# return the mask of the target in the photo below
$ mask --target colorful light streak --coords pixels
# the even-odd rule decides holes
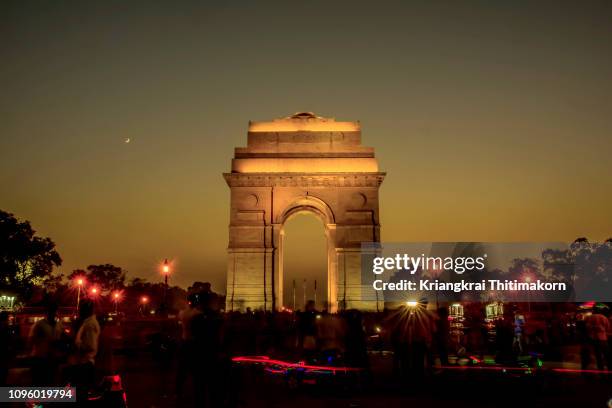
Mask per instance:
[[[585,369],[581,369],[559,368],[554,368],[551,370],[555,372],[572,373],[579,373],[600,374],[612,374],[612,371],[608,370]]]
[[[275,373],[281,373],[291,369],[305,370],[320,371],[330,371],[334,373],[339,372],[359,372],[364,370],[362,368],[348,367],[321,366],[304,364],[304,362],[292,363],[280,360],[272,359],[267,356],[241,356],[232,358],[232,362],[243,363],[255,363],[273,366],[281,367],[285,370],[279,370],[275,368],[269,369],[266,370]]]
[[[443,369],[456,370],[479,370],[502,371],[519,371],[530,372],[536,369],[529,367],[519,367],[497,366],[439,366]],[[584,369],[558,368],[550,368],[549,371],[561,373],[574,373],[601,374],[612,374],[612,371],[608,370]],[[540,368],[540,370],[546,370],[541,368]]]

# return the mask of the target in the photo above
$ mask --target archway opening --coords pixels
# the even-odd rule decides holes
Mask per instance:
[[[324,227],[320,218],[308,211],[302,211],[290,217],[284,226],[283,233],[283,306],[289,308],[304,309],[304,301],[316,300],[316,308],[320,310],[326,306],[328,299],[328,249],[328,245]]]

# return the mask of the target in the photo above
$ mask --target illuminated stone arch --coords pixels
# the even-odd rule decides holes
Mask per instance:
[[[249,124],[247,148],[236,148],[231,172],[223,175],[231,190],[227,280],[227,310],[242,310],[249,306],[254,309],[277,310],[282,306],[283,292],[283,230],[288,219],[301,212],[312,212],[323,221],[327,240],[328,278],[328,300],[330,311],[346,308],[376,309],[376,301],[372,301],[371,286],[361,278],[361,242],[380,242],[378,191],[386,173],[379,172],[373,148],[362,146],[359,122],[338,122],[309,113],[299,113],[289,117],[268,122],[253,122]]]
[[[327,251],[327,299],[337,299],[336,283],[337,279],[335,272],[335,230],[336,228],[335,217],[332,210],[329,205],[319,198],[312,196],[297,196],[293,201],[288,204],[282,212],[278,221],[280,226],[278,240],[277,238],[278,264],[274,272],[275,292],[275,298],[282,302],[283,297],[284,279],[284,262],[283,258],[284,250],[284,238],[285,226],[290,219],[299,214],[304,213],[314,214],[322,222],[326,239]]]

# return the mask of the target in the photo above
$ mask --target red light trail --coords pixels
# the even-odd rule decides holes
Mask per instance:
[[[250,357],[243,356],[231,358],[233,362],[239,362],[256,363],[283,367],[285,370],[290,369],[298,369],[320,371],[345,372],[356,372],[363,371],[363,368],[347,367],[321,366],[304,364],[303,362],[293,363],[286,362],[281,360],[271,359],[267,356],[254,356]]]

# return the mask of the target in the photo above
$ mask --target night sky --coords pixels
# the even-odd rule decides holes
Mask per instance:
[[[157,279],[156,265],[166,257],[175,260],[174,282],[185,286],[195,280],[211,280],[215,289],[224,292],[229,190],[220,174],[229,170],[234,146],[245,146],[248,120],[269,120],[301,111],[362,123],[364,144],[375,147],[380,166],[388,175],[381,188],[381,220],[383,241],[567,241],[583,235],[596,242],[612,236],[612,2],[495,2],[491,1],[347,2],[334,1],[270,2],[129,2],[3,1],[0,5],[0,208],[30,221],[38,232],[53,238],[64,260],[62,272],[106,261],[128,269],[129,275]],[[325,257],[312,256],[313,248],[322,248],[323,230],[318,223],[300,216],[288,227],[289,265],[308,269]]]

